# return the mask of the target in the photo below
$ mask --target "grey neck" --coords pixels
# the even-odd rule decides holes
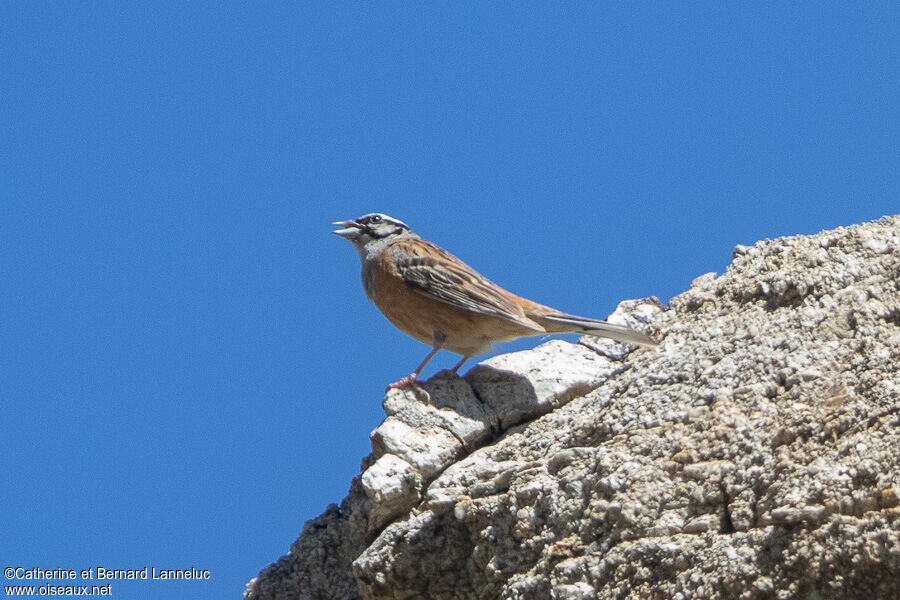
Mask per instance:
[[[354,245],[360,257],[362,265],[362,280],[365,292],[367,296],[370,300],[374,300],[374,281],[375,267],[378,257],[388,244],[399,239],[418,238],[420,237],[416,234],[409,230],[383,238],[369,240],[365,245]]]

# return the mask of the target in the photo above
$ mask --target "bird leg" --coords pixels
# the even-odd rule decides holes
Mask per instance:
[[[453,373],[458,374],[458,369],[467,361],[469,357],[467,356],[463,356],[462,358],[451,370]]]
[[[426,365],[441,348],[446,336],[440,333],[435,333],[434,336],[433,348],[415,370],[412,374],[397,381],[389,385],[387,389],[393,389],[409,387],[418,387],[417,378]]]

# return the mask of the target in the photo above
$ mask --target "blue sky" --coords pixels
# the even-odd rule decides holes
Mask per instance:
[[[209,568],[210,582],[113,584],[114,598],[237,598],[247,580],[286,551],[306,521],[343,497],[369,446],[368,433],[380,422],[383,387],[412,370],[428,349],[393,329],[364,298],[355,251],[331,232],[330,222],[377,210],[393,215],[516,293],[577,314],[604,318],[622,299],[656,294],[666,302],[701,274],[726,268],[734,245],[789,234],[813,232],[900,212],[900,8],[886,4],[678,3],[469,4],[219,3],[32,3],[0,5],[0,457],[0,560],[4,566],[55,568]],[[444,353],[427,368],[426,377],[458,358]],[[540,339],[502,345],[500,352],[528,348]]]

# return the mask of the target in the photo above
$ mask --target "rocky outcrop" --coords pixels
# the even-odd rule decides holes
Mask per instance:
[[[705,274],[664,309],[651,300],[623,302],[613,319],[653,327],[664,340],[658,348],[639,349],[588,337],[574,345],[554,340],[532,350],[490,358],[461,379],[445,372],[425,383],[428,399],[395,389],[383,399],[387,418],[372,434],[373,450],[343,503],[306,524],[290,552],[249,583],[244,599],[389,599],[821,598],[900,598],[900,216],[852,227],[735,247],[733,263],[722,276]]]

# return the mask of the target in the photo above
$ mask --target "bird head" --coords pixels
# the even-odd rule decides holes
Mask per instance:
[[[376,242],[384,242],[397,237],[414,235],[409,227],[403,222],[382,213],[371,213],[351,220],[334,222],[333,225],[342,228],[332,232],[350,241],[360,251],[367,246]]]

